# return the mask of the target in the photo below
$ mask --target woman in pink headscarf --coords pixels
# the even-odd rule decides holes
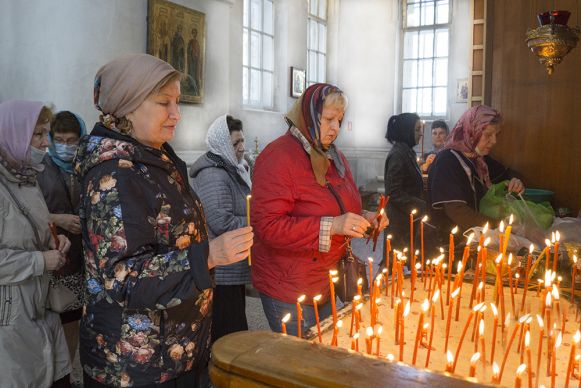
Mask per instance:
[[[497,141],[497,137],[500,131],[501,117],[499,112],[489,107],[481,105],[472,108],[465,112],[456,124],[449,137],[443,150],[438,153],[429,171],[429,196],[432,213],[432,219],[437,226],[446,233],[456,225],[465,230],[472,226],[483,225],[488,221],[492,227],[498,221],[489,218],[478,212],[480,201],[492,183],[497,183],[504,180],[509,180],[508,191],[520,193],[524,191],[524,184],[518,179],[514,178],[509,170],[489,155]]]
[[[58,270],[65,264],[70,242],[65,236],[58,235],[58,246],[51,236],[48,225],[49,213],[42,193],[37,185],[36,176],[43,167],[41,163],[48,145],[51,111],[40,102],[26,101],[8,101],[0,104],[0,350],[0,385],[4,387],[70,387],[69,376],[71,369],[69,354],[59,315],[47,309],[47,298],[49,287],[49,273]]]

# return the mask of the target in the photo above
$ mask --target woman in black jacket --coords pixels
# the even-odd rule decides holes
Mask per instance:
[[[419,116],[414,113],[403,113],[391,117],[388,122],[386,137],[392,147],[386,158],[384,174],[385,180],[385,195],[390,197],[387,207],[387,214],[391,221],[386,233],[392,234],[392,246],[396,249],[401,250],[405,247],[409,247],[410,238],[409,233],[409,216],[413,209],[417,210],[414,224],[418,224],[426,208],[426,203],[423,197],[423,185],[422,176],[413,147],[417,145],[422,135],[422,123]],[[413,230],[419,230],[415,225]]]

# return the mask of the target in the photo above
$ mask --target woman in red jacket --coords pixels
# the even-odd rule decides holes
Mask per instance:
[[[329,297],[329,270],[336,268],[339,259],[345,250],[345,238],[361,238],[376,214],[362,210],[360,197],[346,158],[333,144],[339,133],[347,102],[342,90],[327,84],[314,84],[308,88],[287,115],[289,131],[268,145],[256,161],[253,179],[251,218],[255,233],[255,245],[253,249],[252,277],[254,286],[260,293],[262,304],[272,330],[281,332],[281,318],[289,312],[292,318],[287,324],[288,334],[297,334],[296,301],[302,294],[306,295],[303,310],[302,333],[315,324],[313,297],[320,294],[324,297],[319,303],[319,313],[321,320],[331,313]],[[380,225],[383,229],[389,221],[384,216]],[[343,213],[335,194],[342,203]]]

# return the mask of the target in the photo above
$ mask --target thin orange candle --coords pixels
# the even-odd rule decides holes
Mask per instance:
[[[290,320],[291,315],[292,314],[288,313],[282,318],[281,322],[282,330],[282,334],[286,335],[287,333],[286,327],[286,323]]]
[[[504,238],[502,250],[503,256],[505,255],[508,247],[511,233],[512,227],[512,223],[514,218],[512,213],[509,218],[509,224],[506,229]]]
[[[502,255],[504,251],[504,229],[505,231],[504,221],[501,221],[499,224],[499,251]]]
[[[429,308],[429,303],[428,299],[425,299],[422,304],[420,314],[417,330],[416,335],[413,354],[412,363],[415,366],[417,358],[418,348],[419,344],[421,341],[422,333],[424,322],[424,317]]]
[[[522,322],[528,318],[528,315],[524,315],[526,316],[521,317],[514,327],[514,329],[507,346],[505,352],[501,366],[499,376],[499,381],[501,381],[505,365],[508,358],[508,355],[510,351],[510,349],[518,331],[520,328],[522,324]]]
[[[334,283],[334,282],[338,281],[338,271],[336,270],[330,270],[329,272],[330,294],[330,298],[332,309],[333,322],[333,326],[335,326],[337,322],[337,315],[335,298]]]
[[[474,237],[474,233],[471,233],[468,237],[464,250],[461,262],[459,264],[457,274],[454,283],[454,289],[459,287],[460,284],[463,280],[464,275],[464,271],[466,267],[467,261],[470,255],[469,256],[470,250],[470,245]]]
[[[404,330],[405,332],[405,320],[409,314],[410,312],[410,301],[408,301],[405,306],[402,317],[401,321],[400,340],[399,347],[400,345],[399,361],[403,361],[403,351],[405,339]]]
[[[512,276],[511,266],[513,258],[513,256],[511,252],[508,257],[508,269],[509,285],[511,297],[512,314],[516,316],[513,287]]]
[[[560,235],[559,231],[556,231],[555,234],[555,242],[554,253],[553,268],[553,272],[556,272],[557,268],[558,256],[559,255],[558,250],[559,252]]]
[[[343,325],[343,321],[338,321],[336,325],[334,325],[333,335],[331,343],[331,346],[337,346],[338,344],[338,332],[339,330],[342,326]]]
[[[479,303],[478,305],[474,306],[475,307],[471,310],[466,323],[463,329],[459,342],[457,349],[455,354],[454,361],[452,368],[452,374],[455,370],[455,369],[459,356],[460,351],[468,328],[472,319],[473,319],[475,313],[481,310],[481,309],[484,305],[484,303]]]
[[[424,224],[428,221],[428,217],[427,215],[422,218],[420,225],[420,229],[421,257],[421,267],[422,279],[425,279],[424,268],[425,259],[424,238]]]
[[[474,353],[470,360],[469,377],[475,377],[476,370],[476,366],[477,364],[480,359],[481,355],[479,352],[475,352],[477,353]]]
[[[250,219],[250,203],[251,195],[247,195],[246,198],[246,209],[247,225],[250,226],[251,226]],[[248,255],[248,263],[250,267],[252,264],[251,252],[251,248],[249,248]]]
[[[453,373],[453,370],[452,370],[454,362],[454,358],[453,354],[449,349],[446,353],[446,372]]]
[[[528,384],[529,387],[532,387],[532,365],[531,360],[530,339],[530,332],[528,329],[525,336],[525,350],[527,358],[526,362],[528,366],[527,370]]]
[[[520,310],[522,314],[524,312],[526,296],[527,295],[529,280],[532,261],[532,254],[534,250],[534,246],[535,245],[531,244],[529,249],[529,253],[527,259],[527,263],[525,268],[524,287],[523,293],[523,297],[521,301],[521,306]]]
[[[380,341],[383,328],[380,324],[377,329],[376,340],[377,338],[376,345],[376,356],[380,357]]]
[[[483,357],[483,359],[484,363],[486,358],[485,345],[485,328],[484,319],[483,317],[480,321],[479,326],[479,336],[480,348],[479,350]]]
[[[321,300],[322,296],[320,294],[314,297],[313,298],[313,305],[315,314],[317,330],[318,334],[319,343],[322,343],[322,338],[320,324],[318,310],[318,302]]]
[[[373,328],[370,326],[369,325],[366,329],[366,336],[365,340],[366,344],[366,350],[367,354],[371,354],[372,352],[372,344],[373,332]]]
[[[413,209],[410,214],[409,216],[410,228],[410,244],[409,249],[410,247],[410,251],[413,255],[414,249],[414,224],[413,226],[414,220],[414,216],[417,212],[417,210],[415,209]]]
[[[527,366],[526,364],[522,364],[517,368],[516,373],[515,388],[521,388],[522,384],[522,375],[527,368]]]
[[[373,263],[373,259],[372,257],[368,257],[369,277],[368,281],[369,285],[369,294],[371,299],[373,299],[373,293],[372,289],[373,283],[373,267],[372,269]]]
[[[363,297],[362,290],[363,280],[362,278],[358,278],[357,282],[358,296]]]
[[[551,379],[551,388],[555,388],[556,368],[556,356],[558,349],[561,345],[562,341],[562,333],[559,333],[555,342],[555,345],[552,354],[551,360],[552,364]]]
[[[460,291],[460,288],[456,288],[453,292],[451,296],[451,302],[448,307],[448,313],[446,327],[445,346],[444,351],[446,352],[448,349],[449,331],[450,329],[451,319],[453,308],[455,298],[459,295]]]
[[[540,376],[540,367],[541,361],[542,347],[544,331],[544,323],[543,318],[539,315],[537,314],[536,316],[539,327],[539,340],[537,350],[537,358],[536,379],[536,385],[538,388]]]
[[[352,337],[351,335],[351,349],[352,351],[356,351],[358,350],[357,346],[357,342],[359,335],[359,333],[355,333]]]
[[[298,298],[296,303],[297,315],[297,337],[302,338],[301,334],[302,324],[302,309],[300,304],[305,300],[306,296],[307,295],[303,295]]]
[[[451,231],[449,238],[449,255],[448,262],[447,285],[447,294],[446,303],[447,307],[449,305],[450,295],[451,279],[452,265],[455,258],[454,255],[454,234],[458,232],[458,228],[456,225]]]
[[[569,358],[567,371],[566,378],[565,388],[568,388],[571,374],[573,372],[574,366],[574,360],[576,348],[579,343],[581,339],[581,333],[578,329],[574,336]]]
[[[548,271],[549,267],[550,257],[550,248],[552,245],[551,241],[547,239],[545,239],[545,241],[546,247],[544,251],[545,257],[545,271]]]
[[[496,306],[493,302],[490,304],[493,314],[493,332],[491,348],[491,363],[494,363],[494,359],[496,340],[497,331],[498,323],[498,311]]]
[[[514,275],[515,282],[514,289],[515,290],[514,293],[516,296],[518,293],[518,291],[520,279],[520,275],[517,271]],[[520,264],[519,267],[520,269]]]
[[[431,315],[430,330],[430,335],[427,354],[425,366],[427,368],[429,364],[432,347],[433,336],[434,332],[435,316],[435,304],[437,303],[438,299],[440,296],[440,291],[439,289],[434,292],[434,293],[431,300],[431,306],[430,311]]]
[[[360,310],[363,308],[363,304],[359,303],[358,303],[355,309],[356,316],[355,319],[355,331],[358,332],[360,328],[361,316]]]
[[[500,369],[497,363],[495,362],[493,362],[492,367],[492,382],[496,384],[500,383],[499,382],[499,375]]]
[[[577,256],[575,255],[573,255],[573,268],[571,286],[571,295],[570,302],[573,303],[575,292],[575,282],[577,270]]]

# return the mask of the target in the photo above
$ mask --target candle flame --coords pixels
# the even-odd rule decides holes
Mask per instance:
[[[510,324],[511,318],[511,314],[509,311],[506,315],[506,317],[504,323],[505,321],[505,326],[508,326]]]
[[[252,195],[247,195],[246,198],[247,200],[251,199]]]
[[[415,210],[414,208],[411,212],[411,215],[415,215],[417,212],[416,208]]]
[[[363,281],[362,277],[361,279],[360,277],[357,281],[357,285],[360,286],[358,285],[362,285]]]
[[[369,325],[366,329],[366,333],[367,337],[372,337],[373,335],[373,328],[370,326]]]
[[[484,320],[480,320],[479,327],[479,335],[482,336],[483,336],[484,332]]]
[[[562,340],[562,334],[560,331],[559,333],[556,340],[555,346],[555,350],[556,350],[561,346]]]
[[[421,268],[421,264],[420,263],[416,263],[415,267],[417,271],[418,270]]]
[[[319,295],[318,295],[314,297],[313,296],[313,300],[317,302],[321,300],[322,296],[320,293]]]
[[[382,275],[380,274],[378,274],[375,279],[375,282],[378,287],[381,283]]]
[[[331,279],[333,283],[337,282],[339,279],[339,277],[334,277]]]
[[[529,252],[532,256],[532,254],[534,250],[534,246],[531,242],[531,244],[529,248]]]
[[[343,321],[341,320],[339,320],[336,325],[336,328],[339,329],[343,326]]]
[[[551,270],[550,269],[545,272],[545,278],[544,282],[548,288],[550,286],[552,278]]]
[[[559,231],[556,231],[555,235],[555,239],[558,243],[560,240],[560,235]]]
[[[498,316],[498,310],[495,304],[494,303],[490,303],[491,308],[495,318]]]
[[[475,312],[480,310],[484,304],[484,302],[482,302],[473,307],[473,311]]]
[[[335,276],[339,273],[338,272],[337,270],[330,270],[329,272],[330,276],[334,277]]]
[[[363,308],[363,304],[358,304],[355,309],[357,310],[357,311],[362,309]]]
[[[429,327],[429,323],[428,322],[423,325],[423,330],[427,330]]]
[[[478,290],[482,290],[482,289],[484,285],[485,284],[481,281],[480,281],[477,287]]]
[[[551,299],[552,293],[547,293],[546,296],[545,300],[545,304],[547,308],[550,308],[551,304]]]
[[[544,326],[544,321],[542,317],[538,314],[536,316],[538,324],[540,329],[542,330]]]
[[[500,371],[499,365],[495,362],[493,362],[492,368],[493,374],[493,378],[498,378]]]
[[[447,362],[450,367],[453,364],[454,358],[453,354],[449,349],[446,354]]]
[[[491,239],[492,238],[488,237],[484,240],[483,245],[484,247],[488,246],[491,240]]]
[[[519,272],[515,273],[515,278],[518,279],[520,278],[520,274],[518,273]]]
[[[289,313],[288,313],[282,318],[282,322],[285,323],[287,323],[290,319],[291,318],[291,314]]]
[[[386,357],[388,361],[393,361],[395,360],[395,356],[394,355],[390,353],[389,355],[388,353]]]
[[[468,237],[466,246],[467,245],[469,246],[474,238],[474,236],[475,236],[473,232],[471,233],[470,234]]]
[[[440,253],[443,254],[444,254],[444,248],[443,247],[439,247]]]
[[[298,298],[297,299],[297,303],[301,303],[305,300],[306,296],[307,295],[302,295]]]
[[[369,263],[373,263],[373,261],[374,261],[372,257],[368,257],[368,261]]]
[[[499,230],[502,234],[504,231],[504,221],[501,221],[499,225]]]
[[[463,262],[459,261],[457,267],[457,273],[460,273],[462,269],[462,263]]]
[[[381,209],[380,210],[379,214],[382,215],[384,214],[384,209],[383,208]]]
[[[451,234],[453,234],[453,235],[457,233],[458,231],[458,226],[456,226],[451,230]]]
[[[408,247],[406,247],[403,249],[403,253],[407,253],[408,251]]]
[[[552,245],[550,240],[549,239],[545,239],[545,243],[547,247],[550,247]]]
[[[381,302],[381,298],[376,298],[375,301],[375,302],[378,306]]]
[[[382,271],[383,274],[386,274],[388,272],[387,268],[384,268]]]
[[[554,243],[555,241],[555,232],[552,232],[551,235],[551,242]]]
[[[385,237],[389,240],[392,239],[392,235],[390,234],[389,234]]]
[[[553,299],[557,301],[559,300],[559,294],[557,286],[554,283],[551,291]]]
[[[416,250],[415,253],[416,256],[419,255],[420,251],[418,250]]]
[[[526,314],[522,316],[521,316],[518,321],[521,324],[526,322],[531,316],[531,314]]]
[[[481,247],[479,244],[477,247],[477,252],[480,252],[481,251]]]
[[[427,298],[425,299],[424,300],[421,306],[421,307],[424,312],[427,312],[429,308],[429,302]]]
[[[426,222],[428,221],[428,216],[426,215],[422,218],[421,222],[425,223]]]
[[[509,219],[509,225],[512,225],[514,218],[513,214],[511,212]]]
[[[479,310],[480,313],[482,313],[486,311],[487,307],[487,305],[483,303],[482,307]]]
[[[380,336],[382,334],[383,328],[380,324],[377,329],[377,336]]]
[[[489,228],[489,224],[487,221],[482,231],[483,234],[486,234]]]
[[[576,255],[573,255],[573,260],[574,264],[577,264],[577,261],[578,259]]]
[[[481,356],[482,355],[478,352],[473,354],[470,360],[471,365],[473,365],[477,363]]]
[[[361,296],[359,295],[355,295],[353,299],[355,301],[359,301],[361,298]]]
[[[503,256],[502,254],[503,253],[499,254],[495,260],[496,265],[497,264],[500,264],[501,261]]]
[[[525,347],[527,347],[527,349],[530,345],[530,332],[528,329],[525,335]]]
[[[440,296],[440,291],[439,289],[435,291],[433,296],[432,297],[432,303],[435,304]]]
[[[581,331],[579,330],[577,330],[574,336],[574,341],[575,343],[579,343],[581,339]]]
[[[513,257],[512,253],[510,253],[508,259],[508,265],[510,266],[512,263]]]
[[[526,364],[521,364],[517,369],[516,373],[518,377],[521,377],[525,370],[526,370],[527,366]]]
[[[410,302],[411,301],[408,301],[405,306],[403,316],[404,318],[408,316],[410,312],[411,307]]]
[[[357,340],[360,336],[360,334],[359,333],[355,333],[352,338],[354,339],[352,340]]]

